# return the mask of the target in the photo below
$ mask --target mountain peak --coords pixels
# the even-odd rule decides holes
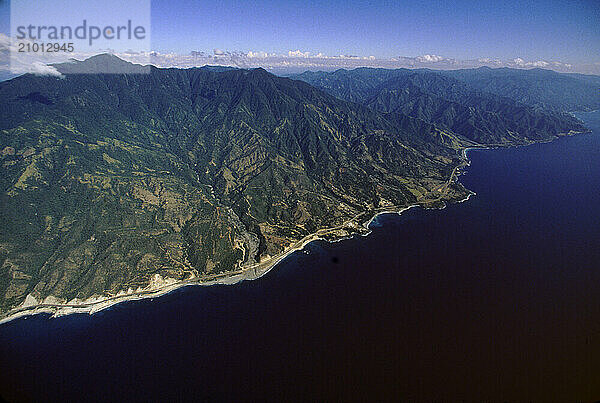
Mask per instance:
[[[150,72],[150,66],[144,66],[131,63],[120,58],[113,54],[107,53],[95,55],[81,61],[73,59],[67,62],[52,65],[63,74],[142,74]]]
[[[104,60],[109,61],[116,61],[125,62],[124,60],[115,55],[111,53],[102,53],[89,57],[90,58],[84,60],[84,62],[96,61],[100,61]]]
[[[254,68],[249,70],[252,74],[253,76],[265,78],[266,77],[272,76],[272,74],[268,72],[268,71],[261,67],[257,67],[259,68]]]

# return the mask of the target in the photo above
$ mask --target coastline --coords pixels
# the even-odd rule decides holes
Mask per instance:
[[[282,261],[294,252],[303,250],[305,246],[314,241],[339,242],[357,235],[367,236],[372,232],[368,227],[374,219],[383,214],[401,214],[411,208],[421,206],[417,203],[391,210],[389,206],[384,210],[376,212],[366,223],[357,225],[364,227],[364,231],[333,239],[325,239],[321,234],[335,229],[322,229],[296,242],[290,247],[279,254],[266,260],[233,272],[228,272],[198,279],[177,280],[159,278],[156,282],[161,284],[155,287],[149,286],[141,290],[130,293],[119,293],[113,296],[91,298],[80,303],[37,303],[25,306],[21,306],[7,312],[7,316],[0,318],[0,325],[4,324],[16,319],[45,313],[54,318],[74,314],[93,314],[124,302],[159,297],[170,293],[181,288],[190,286],[233,285],[242,281],[258,279],[272,270]],[[473,194],[469,194],[466,198],[459,202],[466,201]]]
[[[337,227],[321,229],[299,240],[277,255],[252,265],[243,267],[235,271],[184,280],[164,279],[157,273],[148,286],[143,289],[121,291],[115,295],[94,297],[81,301],[76,300],[64,303],[52,302],[56,300],[51,296],[40,302],[34,299],[28,303],[28,299],[20,306],[7,312],[5,316],[0,318],[0,325],[4,324],[16,319],[44,313],[50,314],[52,318],[73,314],[87,314],[91,315],[120,303],[163,296],[183,287],[192,286],[233,285],[245,280],[256,280],[273,270],[277,265],[291,254],[302,249],[311,242],[321,240],[332,243],[349,239],[357,235],[366,236],[373,231],[368,227],[377,217],[383,214],[401,214],[414,207],[422,207],[428,209],[436,207],[426,207],[426,204],[439,201],[443,204],[438,209],[443,209],[451,199],[442,196],[434,200],[425,200],[402,206],[389,206],[369,212],[363,212]],[[545,141],[533,142],[526,144],[503,144],[483,146],[473,146],[461,148],[459,154],[463,161],[454,168],[446,184],[456,181],[463,172],[458,170],[470,165],[468,154],[470,150],[525,146],[550,142],[560,137],[583,133],[587,132],[569,132]],[[454,200],[455,204],[468,201],[476,193],[465,188],[467,195],[462,200]],[[325,236],[340,230],[350,233],[327,239]],[[369,213],[373,215],[366,221],[361,223],[361,217]]]

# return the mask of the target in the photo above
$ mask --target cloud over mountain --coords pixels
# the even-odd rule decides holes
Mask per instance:
[[[194,51],[189,54],[183,54],[152,52],[150,60],[152,64],[163,67],[190,67],[211,64],[244,68],[261,67],[277,73],[293,73],[308,70],[322,70],[327,71],[341,68],[350,69],[361,67],[390,68],[417,68],[450,69],[473,68],[485,66],[496,68],[502,67],[519,68],[543,68],[563,72],[574,72],[590,74],[600,74],[600,63],[587,65],[578,65],[561,61],[541,60],[525,60],[519,57],[508,60],[503,60],[496,58],[482,58],[470,60],[461,60],[434,54],[426,54],[414,57],[400,56],[388,58],[377,58],[373,56],[364,56],[343,54],[339,55],[329,55],[296,49],[283,54],[268,52],[263,50],[237,51],[216,51],[211,54],[203,51]],[[138,61],[136,57],[124,55],[127,60],[134,62]]]
[[[61,73],[40,59],[40,55],[34,55],[32,56],[24,52],[19,52],[15,44],[10,37],[4,34],[0,33],[0,71],[6,72],[9,71],[16,75],[28,73],[39,75],[44,75],[61,76]]]
[[[378,58],[372,55],[364,56],[343,54],[337,55],[326,55],[320,52],[315,53],[300,49],[290,50],[286,53],[275,53],[262,50],[232,51],[216,48],[211,51],[192,51],[187,54],[171,52],[131,52],[119,53],[107,48],[106,53],[113,53],[130,62],[154,65],[158,67],[173,67],[186,68],[207,65],[231,66],[242,68],[262,67],[275,73],[282,74],[296,73],[308,70],[320,70],[329,71],[342,68],[349,69],[360,67],[389,68],[427,68],[447,70],[451,69],[472,68],[486,66],[494,68],[503,67],[531,69],[529,68],[540,68],[549,69],[561,72],[574,72],[590,74],[600,74],[600,63],[580,65],[560,61],[540,60],[525,60],[519,57],[508,60],[487,57],[470,60],[461,60],[434,54],[426,54],[412,57],[402,56],[387,58]],[[0,71],[10,71],[17,74],[29,73],[59,75],[57,71],[46,64],[61,62],[71,58],[82,60],[93,55],[80,53],[57,54],[42,60],[38,55],[32,58],[25,53],[14,52],[14,47],[9,36],[0,33],[0,52],[5,63],[0,65]]]

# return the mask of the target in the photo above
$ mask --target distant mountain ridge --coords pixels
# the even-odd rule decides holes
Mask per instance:
[[[579,104],[579,109],[593,109],[600,104],[600,85],[595,90],[588,77],[584,78],[568,76],[545,70],[537,71],[480,68],[472,70],[436,71],[425,69],[412,70],[400,69],[394,70],[361,68],[353,70],[338,70],[334,72],[307,72],[291,77],[309,83],[328,92],[337,97],[359,103],[384,113],[399,113],[421,119],[449,129],[472,140],[485,143],[500,143],[524,137],[533,140],[538,140],[551,133],[556,133],[555,126],[558,122],[571,119],[564,113]],[[560,77],[562,81],[555,85],[556,88],[533,92],[529,81],[540,80],[548,75],[552,77]],[[562,97],[554,93],[569,83],[576,87],[570,91],[561,90]],[[584,95],[579,97],[583,103],[578,103],[571,99],[580,93],[581,87],[587,88]],[[561,100],[549,105],[548,98]],[[498,84],[502,77],[507,77],[503,86]],[[519,85],[514,77],[527,84]],[[570,101],[563,99],[571,95]]]
[[[528,105],[564,112],[579,111],[590,111],[600,108],[600,76],[577,74],[568,74],[542,69],[520,70],[505,68],[494,69],[485,68],[449,71],[444,74],[460,80],[477,90],[503,96]]]
[[[0,156],[4,174],[0,179],[0,267],[0,309],[3,313],[22,304],[26,297],[60,303],[157,287],[166,281],[201,280],[274,263],[280,255],[314,234],[331,240],[366,230],[360,225],[377,211],[418,203],[435,206],[468,194],[456,180],[456,168],[464,162],[459,151],[466,146],[527,144],[585,128],[571,116],[542,111],[495,96],[472,97],[461,82],[449,77],[411,76],[412,72],[392,73],[385,71],[374,80],[366,70],[361,82],[350,75],[339,88],[353,103],[301,81],[274,76],[262,69],[223,69],[219,68],[165,69],[132,65],[108,54],[86,60],[53,66],[64,74],[64,78],[25,75],[0,83]],[[444,90],[446,97],[434,94]]]
[[[597,110],[600,106],[600,76],[556,72],[551,70],[537,69],[526,70],[522,69],[481,67],[473,69],[450,70],[408,69],[386,69],[360,68],[352,70],[338,70],[334,72],[307,72],[290,77],[305,81],[336,95],[340,98],[360,102],[374,95],[374,91],[387,80],[411,74],[431,74],[450,77],[463,82],[472,91],[477,91],[508,98],[530,106],[548,109],[558,112]]]

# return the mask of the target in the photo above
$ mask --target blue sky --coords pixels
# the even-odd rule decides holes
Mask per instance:
[[[152,46],[154,50],[188,53],[192,50],[210,51],[214,49],[286,53],[290,50],[308,51],[313,54],[374,56],[378,58],[435,54],[458,59],[471,59],[485,57],[559,60],[574,63],[594,63],[600,61],[600,1],[531,1],[527,0],[483,1],[460,0],[444,2],[392,1],[317,1],[309,0],[295,1],[231,1],[153,0],[152,5]],[[8,0],[0,0],[0,32],[9,33],[9,4]]]
[[[412,56],[427,54],[435,54],[462,59],[493,56],[502,58],[523,57],[531,59],[568,59],[574,62],[596,62],[600,51],[600,1],[511,1],[467,1],[429,2],[407,1],[264,1],[237,1],[201,2],[189,0],[155,0],[153,4],[153,47],[160,50],[173,49],[179,51],[197,49],[261,50],[271,52],[285,52],[296,49],[329,55],[352,54],[363,56],[390,57],[399,55]]]

